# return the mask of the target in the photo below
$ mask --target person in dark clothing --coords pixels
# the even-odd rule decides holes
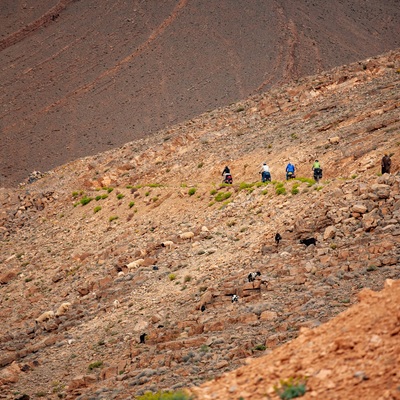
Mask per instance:
[[[387,173],[389,173],[390,175],[391,163],[391,159],[389,155],[387,154],[385,154],[381,161],[382,173],[382,174]]]
[[[225,167],[222,173],[222,176],[224,176],[228,174],[230,174],[230,170],[228,166],[225,166]]]
[[[223,179],[223,183],[233,184],[232,183],[232,176],[230,170],[228,166],[225,166],[225,167],[222,173]]]

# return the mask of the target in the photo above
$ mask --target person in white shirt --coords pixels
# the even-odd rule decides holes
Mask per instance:
[[[271,181],[271,177],[270,170],[266,162],[264,162],[261,168],[260,173],[262,177],[262,182],[264,182]]]

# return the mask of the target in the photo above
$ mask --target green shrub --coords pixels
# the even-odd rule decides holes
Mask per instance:
[[[253,350],[262,351],[266,350],[266,346],[261,344],[257,345],[253,348],[255,349]]]
[[[176,278],[176,274],[172,273],[168,275],[168,277],[170,281],[174,281]]]
[[[128,206],[130,207],[128,208],[131,208],[136,204],[132,201],[131,201]]]
[[[118,219],[120,217],[116,216],[110,216],[109,218],[109,222],[111,222]]]
[[[208,206],[210,207],[215,204],[215,201],[210,201],[212,202],[209,202]]]
[[[239,190],[249,190],[249,189],[253,188],[254,184],[255,183],[251,183],[241,182],[239,185]]]
[[[291,190],[291,192],[294,196],[295,195],[299,193],[298,185],[296,184],[294,184]]]
[[[146,191],[148,192],[145,192],[145,196],[148,197],[150,195],[150,191]]]
[[[123,197],[124,199],[124,194],[120,193],[118,195],[117,193],[117,197],[120,201]]]
[[[101,195],[97,195],[95,198],[96,201],[98,201],[102,199],[102,196]]]
[[[157,391],[159,392],[153,393],[149,392],[139,396],[140,397],[136,397],[136,400],[190,400],[194,398],[190,396],[189,395],[182,391],[178,391],[174,392],[170,391]]]
[[[311,178],[299,177],[297,177],[294,179],[303,183],[308,183],[308,186],[311,186],[315,184],[315,180]]]
[[[195,188],[190,188],[188,192],[189,196],[191,196],[195,194],[197,189]]]
[[[223,203],[220,207],[219,209],[221,210],[222,209],[230,203],[231,201],[228,200],[228,201],[223,202]]]
[[[266,189],[262,191],[261,194],[264,195],[268,194],[268,189],[267,191]]]
[[[155,188],[163,186],[162,185],[158,183],[153,183],[146,185],[151,188]]]
[[[232,193],[228,192],[218,192],[216,196],[215,197],[215,201],[220,202],[226,200],[231,197]]]
[[[110,187],[106,189],[108,193],[111,193],[114,189],[111,187]]]
[[[79,192],[75,191],[73,192],[72,193],[72,197],[75,198],[79,196]]]
[[[103,363],[102,361],[97,361],[95,362],[94,362],[90,364],[89,363],[88,369],[91,371],[97,368],[98,368],[102,367]]]
[[[82,206],[86,205],[92,201],[94,199],[90,197],[83,197],[80,201],[80,202],[82,205]]]
[[[210,351],[209,345],[208,347],[206,344],[202,344],[204,345],[201,345],[200,350],[201,352],[205,353]]]
[[[210,195],[214,195],[218,192],[217,191],[216,189],[212,189],[210,192]]]
[[[286,190],[285,187],[276,187],[276,194],[279,195],[284,194],[282,195],[286,194]]]
[[[103,208],[101,206],[96,206],[94,209],[94,213],[100,212],[99,211]]]
[[[202,163],[204,162],[200,162],[197,166],[197,168],[202,168],[204,164]]]
[[[303,396],[306,392],[306,385],[303,379],[298,378],[294,379],[295,378],[288,378],[290,379],[280,381],[280,386],[275,388],[276,393],[279,395],[280,399],[284,400],[288,400],[299,397]]]
[[[132,185],[128,185],[127,184],[126,189],[131,189],[134,187]]]
[[[184,282],[186,283],[191,281],[191,279],[192,279],[190,275],[186,275],[184,278]]]

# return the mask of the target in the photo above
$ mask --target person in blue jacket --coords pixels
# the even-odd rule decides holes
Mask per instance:
[[[286,168],[286,180],[290,180],[289,179],[294,177],[295,175],[295,166],[290,162],[289,162]]]

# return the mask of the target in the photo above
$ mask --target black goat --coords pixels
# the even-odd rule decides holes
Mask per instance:
[[[141,344],[145,344],[145,340],[147,335],[148,334],[144,333],[140,335],[140,342]]]
[[[279,245],[279,243],[282,238],[280,234],[278,233],[276,233],[275,238],[276,245]]]
[[[302,239],[300,240],[300,244],[303,244],[307,246],[312,245],[316,245],[317,240],[316,239],[312,237],[313,238]]]
[[[248,277],[248,281],[251,282],[255,281],[255,280],[257,276],[261,276],[261,272],[259,271],[255,272],[253,272],[249,273]]]

